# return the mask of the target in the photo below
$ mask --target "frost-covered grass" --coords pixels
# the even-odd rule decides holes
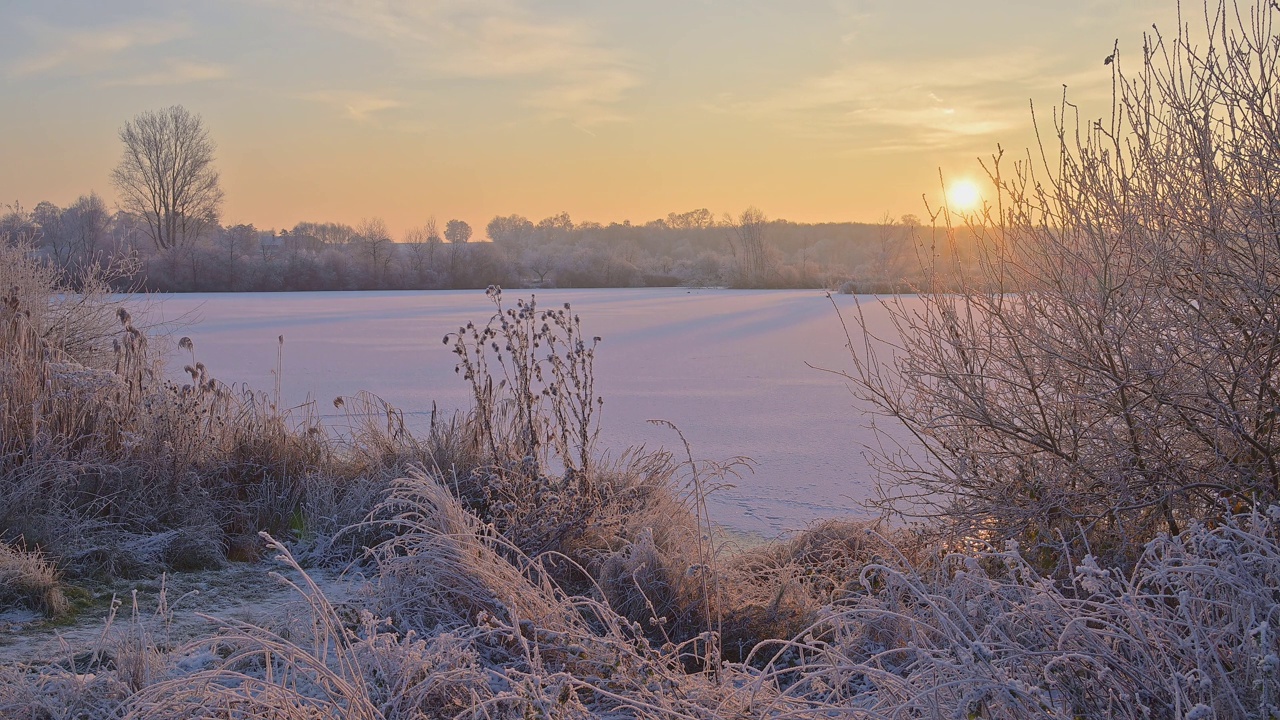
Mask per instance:
[[[5,478],[49,483],[36,469],[75,464],[79,468],[153,466],[171,454],[139,455],[155,438],[112,456],[113,427],[93,403],[131,403],[167,419],[202,418],[204,464],[187,465],[189,486],[135,488],[151,509],[198,493],[192,508],[221,508],[223,518],[261,506],[254,522],[303,517],[288,539],[266,539],[308,610],[262,625],[215,620],[208,636],[175,646],[137,617],[110,620],[94,647],[54,664],[0,667],[0,718],[91,718],[742,717],[1224,718],[1275,717],[1280,691],[1279,653],[1280,508],[1264,508],[1153,540],[1124,574],[1089,556],[1047,565],[1011,546],[993,552],[972,544],[951,553],[927,532],[832,520],[785,541],[741,550],[730,547],[709,523],[705,495],[724,468],[657,452],[607,461],[592,452],[597,433],[588,339],[573,318],[520,303],[448,337],[474,398],[472,413],[438,424],[426,439],[412,435],[395,409],[369,396],[350,397],[354,432],[341,445],[307,425],[292,430],[279,413],[260,416],[231,401],[193,365],[192,387],[174,389],[144,371],[131,386],[128,361],[96,373],[115,394],[58,393],[65,376],[47,371],[48,362],[76,362],[37,342],[9,344],[7,372],[30,369],[45,409]],[[95,552],[161,568],[192,556],[175,550],[207,526],[183,524],[199,513],[131,519],[133,531],[93,525],[89,505],[40,505],[54,528],[90,524],[74,538],[125,539]],[[358,557],[362,546],[373,583],[361,602],[333,605],[293,556],[293,549],[346,548],[345,557]],[[273,495],[219,495],[197,469],[227,467],[238,451],[300,473],[258,476]],[[51,428],[95,427],[82,443],[50,443]],[[52,568],[29,553],[14,561],[53,581]],[[218,443],[250,431],[266,435],[256,445]],[[84,555],[55,555],[67,568],[81,569]],[[126,318],[121,331],[129,339],[144,346]],[[126,418],[131,433],[157,427]],[[318,516],[336,530],[320,534]],[[559,355],[543,364],[544,347]]]
[[[59,617],[68,610],[68,602],[60,585],[57,569],[54,564],[37,552],[0,543],[0,608],[16,605],[39,611],[50,617]]]
[[[0,715],[6,717],[183,718],[649,717],[1060,718],[1275,718],[1280,691],[1275,587],[1280,586],[1279,508],[1241,515],[1218,527],[1198,526],[1152,542],[1135,570],[1123,576],[1083,557],[1065,584],[1040,576],[1015,549],[924,558],[917,566],[867,530],[845,539],[881,551],[823,579],[842,586],[793,639],[762,642],[740,662],[706,662],[717,655],[715,631],[678,644],[654,641],[642,621],[619,614],[602,587],[574,595],[552,581],[551,556],[529,557],[474,516],[436,479],[420,474],[399,481],[386,504],[401,532],[376,550],[376,584],[365,608],[332,606],[280,543],[270,545],[311,610],[305,617],[267,628],[227,622],[217,634],[177,648],[134,645],[131,663],[76,669],[60,666],[0,669]],[[716,566],[722,586],[730,589],[740,570]]]

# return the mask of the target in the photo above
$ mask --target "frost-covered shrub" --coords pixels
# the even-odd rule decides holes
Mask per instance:
[[[379,549],[377,583],[360,607],[334,607],[280,543],[270,542],[309,609],[305,616],[271,629],[224,621],[215,635],[170,649],[130,624],[103,634],[114,660],[80,668],[50,666],[28,670],[0,669],[0,714],[90,718],[247,717],[549,717],[850,718],[1220,718],[1275,718],[1279,691],[1276,587],[1280,587],[1280,507],[1238,515],[1212,527],[1197,524],[1177,536],[1156,538],[1128,574],[1102,567],[1090,556],[1073,563],[1066,583],[1042,576],[1012,543],[1002,552],[957,554],[917,564],[869,529],[830,528],[790,549],[826,558],[863,556],[843,591],[793,638],[761,642],[741,663],[688,664],[706,638],[654,643],[642,626],[593,593],[572,594],[556,585],[541,558],[529,558],[482,523],[436,481],[421,475],[401,482],[392,498],[399,537]]]
[[[959,538],[1020,538],[1028,548],[1046,547],[1048,563],[1060,538],[1078,538],[1104,561],[1130,561],[1159,531],[1173,535],[1197,520],[1215,519],[1256,502],[1280,502],[1280,424],[1275,421],[1280,382],[1277,318],[1280,314],[1280,254],[1276,243],[1280,214],[1280,83],[1279,5],[1262,1],[1210,2],[1173,36],[1156,31],[1145,39],[1136,74],[1118,51],[1111,66],[1117,97],[1112,117],[1072,127],[1073,105],[1063,104],[1046,151],[1049,168],[1027,159],[1010,166],[997,156],[988,167],[1002,203],[972,215],[944,217],[966,227],[976,244],[965,252],[980,261],[968,269],[932,267],[916,304],[890,303],[903,345],[891,350],[870,341],[854,353],[853,385],[862,396],[905,424],[927,450],[918,457],[885,457],[886,476],[921,505],[900,510],[946,519]]]
[[[1275,594],[1280,577],[1280,506],[1235,517],[1215,527],[1197,524],[1177,536],[1162,536],[1149,543],[1131,573],[1105,568],[1089,555],[1074,564],[1066,584],[1040,574],[1012,542],[1004,552],[952,555],[934,572],[894,563],[870,563],[860,571],[857,591],[827,608],[823,618],[790,643],[763,643],[755,652],[772,660],[757,682],[770,681],[813,706],[854,707],[871,717],[1106,718],[1270,718],[1280,711],[1279,639],[1274,630],[1280,611]]]

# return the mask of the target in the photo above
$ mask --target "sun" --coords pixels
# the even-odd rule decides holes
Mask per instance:
[[[980,189],[972,180],[962,179],[951,183],[946,194],[947,203],[950,210],[963,212],[977,209],[983,200]]]

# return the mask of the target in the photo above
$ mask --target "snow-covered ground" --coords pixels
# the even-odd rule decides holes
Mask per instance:
[[[633,445],[681,447],[674,433],[646,422],[651,419],[669,420],[682,430],[698,459],[725,460],[738,455],[752,458],[756,468],[710,498],[713,519],[731,529],[772,536],[821,518],[863,514],[857,502],[874,496],[873,474],[863,457],[863,446],[873,442],[867,410],[852,396],[841,377],[809,366],[838,370],[850,367],[844,334],[832,302],[820,291],[751,291],[669,288],[664,289],[536,290],[538,305],[549,308],[568,302],[581,317],[585,335],[604,337],[596,356],[597,393],[604,398],[601,444],[614,450]],[[443,412],[467,406],[467,386],[454,372],[455,359],[441,338],[468,321],[485,322],[494,311],[483,291],[254,294],[156,295],[147,314],[150,322],[178,323],[169,330],[194,339],[196,356],[217,379],[269,391],[275,386],[279,335],[284,335],[280,381],[283,402],[293,406],[313,397],[321,413],[333,412],[332,398],[365,390],[380,396],[425,424],[434,401]],[[878,333],[892,332],[879,299],[835,296],[841,308],[850,312],[858,300]],[[180,350],[169,367],[176,377],[190,357]],[[508,307],[531,291],[505,291]]]

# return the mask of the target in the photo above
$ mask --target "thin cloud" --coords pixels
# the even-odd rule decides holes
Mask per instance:
[[[169,62],[166,68],[106,82],[107,86],[162,86],[179,85],[223,79],[229,76],[229,71],[224,65],[210,64],[178,60]]]
[[[53,26],[35,19],[21,21],[22,28],[36,41],[40,49],[11,66],[9,74],[14,77],[26,77],[58,72],[73,74],[94,74],[100,72],[107,63],[133,49],[161,45],[189,35],[191,31],[187,24],[167,21],[142,20],[90,28],[74,28]]]
[[[402,107],[404,103],[389,97],[361,92],[319,91],[300,95],[301,99],[322,103],[339,109],[349,119],[359,122],[371,122],[378,113]]]
[[[625,72],[598,72],[586,77],[571,73],[562,79],[531,92],[527,99],[529,105],[539,109],[543,117],[568,120],[580,129],[609,122],[619,122],[627,119],[619,108],[627,92],[638,84],[632,76]]]
[[[1030,51],[1013,51],[983,57],[960,59],[950,58],[855,62],[758,99],[722,98],[712,109],[763,119],[796,134],[833,141],[861,151],[955,150],[986,146],[1003,133],[1027,125],[1027,99],[1041,92],[1049,62]]]
[[[603,44],[589,25],[575,19],[544,19],[507,0],[445,0],[429,3],[389,0],[280,0],[286,4],[336,30],[391,48],[404,71],[445,79],[520,80],[528,86],[522,92],[522,102],[545,119],[564,119],[585,126],[625,119],[619,107],[628,91],[640,83],[636,72],[619,52]]]

